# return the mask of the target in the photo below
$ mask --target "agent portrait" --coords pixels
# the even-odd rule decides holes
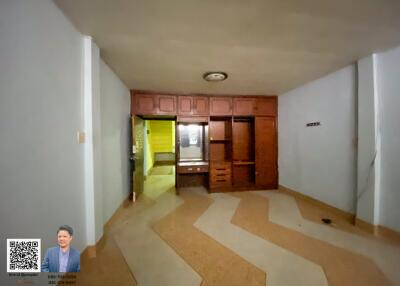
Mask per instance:
[[[57,234],[58,246],[47,249],[44,259],[41,266],[41,272],[80,272],[80,253],[70,245],[73,238],[73,230],[69,225],[64,225],[59,227]]]

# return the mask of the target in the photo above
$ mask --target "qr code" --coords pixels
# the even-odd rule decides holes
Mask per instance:
[[[7,272],[40,272],[40,267],[41,239],[7,239]]]

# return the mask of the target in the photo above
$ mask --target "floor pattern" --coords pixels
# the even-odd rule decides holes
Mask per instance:
[[[325,241],[314,238],[284,226],[272,222],[268,219],[269,209],[269,203],[268,199],[259,195],[250,193],[234,194],[241,199],[240,203],[232,220],[233,223],[254,234],[282,247],[323,267],[330,286],[343,285],[391,285],[389,281],[383,273],[370,258],[361,255],[333,245]],[[301,223],[296,227],[302,228]],[[339,230],[333,230],[336,232],[342,232]],[[328,226],[322,226],[328,228]]]
[[[199,219],[194,225],[216,240],[225,245],[255,265],[267,272],[267,285],[280,285],[284,286],[297,285],[311,285],[319,286],[328,285],[323,270],[320,266],[309,261],[300,256],[296,255],[289,251],[270,242],[248,232],[241,228],[230,223],[230,221],[235,212],[240,200],[228,195],[222,194],[213,194],[212,197],[214,201],[212,205]]]
[[[173,249],[152,230],[151,226],[156,222],[174,210],[182,203],[182,199],[170,192],[166,192],[159,197],[156,204],[132,216],[123,227],[119,231],[115,233],[115,239],[127,263],[132,270],[139,286],[144,285],[168,285],[185,286],[200,285],[202,279]]]
[[[395,281],[400,281],[399,265],[398,265],[400,254],[400,248],[385,243],[367,236],[357,235],[353,233],[339,230],[304,219],[297,206],[296,200],[292,197],[275,192],[265,191],[252,193],[263,196],[267,198],[270,206],[269,211],[269,217],[272,222],[302,233],[308,236],[348,250],[370,258],[380,267],[387,277]]]
[[[335,224],[331,226],[322,225],[317,218],[321,209],[309,206],[298,199],[278,191],[267,191],[208,194],[204,189],[190,188],[181,191],[180,197],[175,195],[173,185],[173,176],[155,175],[148,178],[145,192],[137,202],[119,210],[98,247],[98,256],[93,260],[83,262],[82,269],[86,269],[79,277],[80,285],[112,285],[137,285],[141,286],[242,285],[308,285],[329,286],[344,285],[400,285],[400,246],[375,237],[335,217]],[[89,279],[90,273],[98,275],[97,284]],[[107,279],[103,273],[109,273]]]
[[[254,266],[226,247],[208,236],[192,224],[200,217],[213,202],[210,198],[190,192],[182,192],[181,196],[185,202],[174,211],[156,223],[153,228],[160,236],[163,239],[199,273],[203,279],[202,286],[220,285],[218,286],[265,285],[265,272]]]

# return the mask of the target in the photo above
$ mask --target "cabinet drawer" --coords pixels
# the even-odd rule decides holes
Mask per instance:
[[[212,174],[211,176],[211,180],[212,182],[220,180],[224,180],[231,181],[231,174]]]
[[[187,173],[204,173],[208,172],[208,166],[204,166],[206,165],[202,166],[178,166],[178,173],[182,173],[180,174]]]
[[[229,175],[223,175],[219,176],[211,176],[210,182],[210,186],[213,188],[214,187],[226,187],[231,185],[231,176]]]
[[[218,170],[231,169],[231,162],[212,162],[210,167],[211,167],[212,170]]]
[[[230,175],[231,173],[231,169],[229,168],[230,169],[225,169],[219,168],[221,169],[211,169],[211,175]]]

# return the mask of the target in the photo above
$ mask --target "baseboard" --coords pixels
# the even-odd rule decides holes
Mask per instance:
[[[131,203],[130,196],[129,194],[128,196],[120,205],[114,213],[106,223],[104,224],[103,229],[103,234],[100,238],[96,243],[95,245],[89,245],[82,251],[81,256],[81,260],[84,260],[96,258],[96,254],[97,248],[101,248],[101,244],[104,243],[104,233],[108,231],[110,229],[111,225],[118,217],[121,212],[120,210],[126,206],[127,205]]]
[[[371,224],[363,220],[358,218],[353,214],[349,213],[330,205],[325,203],[306,195],[300,193],[292,189],[286,187],[282,185],[279,185],[279,190],[284,193],[286,193],[294,197],[304,200],[322,208],[326,209],[331,212],[333,212],[341,216],[347,220],[352,222],[356,226],[363,230],[376,236],[383,237],[400,243],[400,232],[396,231],[384,226]]]
[[[103,233],[109,230],[110,227],[113,222],[117,219],[123,208],[132,203],[131,198],[130,200],[131,194],[129,194],[122,202],[111,217],[108,220],[104,225],[103,228]]]
[[[83,261],[84,261],[95,258],[96,256],[96,245],[88,245],[83,251],[80,256],[82,262]]]
[[[298,192],[292,189],[286,187],[282,185],[279,185],[278,189],[282,192],[303,200],[322,208],[334,213],[339,216],[342,217],[348,221],[354,223],[355,217],[355,215],[351,213],[347,212],[323,202],[311,197]]]
[[[400,232],[396,231],[384,226],[380,225],[375,225],[367,222],[358,218],[356,218],[355,223],[356,226],[362,229],[379,237],[387,238],[396,242],[400,243]]]

